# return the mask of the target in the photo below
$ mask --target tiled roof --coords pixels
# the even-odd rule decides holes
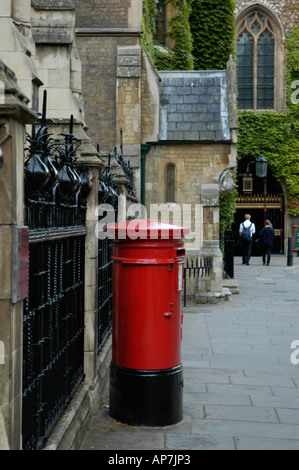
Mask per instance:
[[[175,71],[173,72],[158,72],[162,80],[162,84],[160,94],[160,127],[159,140],[191,140],[226,141],[230,140],[230,135],[228,109],[227,86],[226,71],[201,71],[187,72]]]

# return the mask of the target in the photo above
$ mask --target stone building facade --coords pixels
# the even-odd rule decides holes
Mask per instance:
[[[219,248],[219,195],[232,188],[224,188],[222,184],[224,174],[231,183],[236,164],[236,143],[237,121],[235,105],[235,76],[233,60],[226,71],[158,72],[161,80],[160,95],[159,134],[157,140],[147,140],[145,179],[146,205],[148,212],[158,204],[162,213],[167,220],[171,214],[176,222],[191,227],[191,234],[184,238],[188,257],[194,259],[212,257],[213,268],[209,279],[200,279],[198,286],[193,286],[197,301],[202,302],[221,300],[226,294],[222,287],[222,255]],[[168,179],[173,178],[173,183]]]
[[[86,133],[83,104],[81,97],[81,65],[75,41],[75,9],[72,1],[16,0],[2,0],[0,8],[0,79],[1,83],[0,116],[0,139],[1,153],[0,190],[1,199],[0,224],[0,258],[3,280],[0,290],[0,440],[0,449],[22,450],[22,393],[24,300],[28,294],[28,229],[24,222],[24,161],[26,142],[26,132],[32,134],[32,124],[37,123],[42,107],[44,90],[47,90],[47,124],[53,140],[61,141],[61,133],[69,130],[71,114],[73,118],[74,132],[81,145],[81,152],[76,156],[89,168],[88,176],[93,183],[93,190],[89,197],[86,224],[86,251],[85,282],[86,309],[84,313],[86,328],[85,333],[84,358],[86,381],[78,392],[77,403],[88,403],[78,407],[88,413],[93,403],[89,383],[94,391],[105,376],[105,372],[99,372],[109,350],[109,345],[103,350],[101,362],[92,341],[94,337],[96,300],[94,293],[97,286],[97,259],[95,226],[97,221],[96,212],[98,197],[97,187],[98,169],[102,164],[99,154]],[[72,427],[72,419],[68,418],[67,428]],[[98,372],[101,376],[99,383],[95,379]],[[71,415],[76,415],[73,408]]]
[[[47,113],[49,130],[56,138],[69,127],[70,115],[74,115],[74,133],[81,143],[79,158],[89,169],[89,177],[94,185],[87,204],[85,257],[84,366],[85,378],[71,403],[57,424],[47,443],[47,449],[66,449],[78,447],[91,414],[96,408],[107,379],[112,340],[108,337],[99,355],[97,348],[96,332],[97,326],[98,251],[95,230],[98,219],[96,213],[98,202],[98,169],[107,158],[113,147],[119,143],[122,128],[124,157],[133,166],[137,199],[132,200],[145,206],[149,216],[152,205],[164,205],[165,217],[179,215],[182,223],[191,221],[192,236],[186,238],[187,255],[192,258],[210,257],[214,260],[211,276],[192,286],[197,302],[215,302],[227,295],[222,285],[222,255],[219,248],[219,195],[231,190],[232,178],[236,165],[237,123],[234,63],[230,61],[226,70],[218,72],[157,72],[148,58],[141,50],[142,0],[0,0],[0,91],[4,92],[0,97],[0,144],[4,157],[3,167],[0,153],[0,191],[2,202],[0,213],[0,256],[3,279],[0,290],[0,448],[22,449],[22,334],[24,285],[20,284],[20,271],[15,267],[20,258],[15,239],[24,227],[23,201],[24,193],[24,150],[26,133],[41,111],[43,91],[48,91]],[[247,7],[255,7],[272,12],[282,33],[279,54],[283,58],[283,39],[296,17],[293,8],[297,1],[262,0],[258,2],[236,1],[237,21],[241,19]],[[167,5],[166,14],[167,21],[175,12],[173,5]],[[167,36],[166,44],[173,48],[173,41]],[[121,210],[122,218],[127,217],[126,210]],[[95,149],[100,144],[100,153]]]
[[[239,88],[238,99],[239,110],[254,111],[260,113],[268,110],[280,113],[286,110],[285,56],[286,52],[286,38],[292,32],[293,28],[298,28],[299,24],[298,2],[285,0],[262,0],[258,1],[236,0],[236,21],[237,63],[240,56],[239,66],[240,70],[237,70]],[[240,194],[237,203],[237,210],[233,230],[237,233],[239,224],[243,221],[243,216],[246,212],[251,213],[255,221],[258,232],[262,228],[264,221],[264,213],[268,213],[266,218],[271,219],[275,230],[275,241],[273,249],[275,253],[287,253],[288,247],[288,238],[293,236],[293,225],[297,225],[298,219],[288,215],[288,200],[286,188],[278,183],[272,175],[271,168],[268,168],[268,180],[266,188],[260,190],[254,189],[252,193],[242,194],[242,180],[239,181]],[[249,67],[245,73],[242,56],[242,47],[247,47],[247,57],[246,61]],[[264,201],[257,202],[256,198],[258,191],[268,193]],[[239,173],[245,173],[247,163],[244,158],[239,164]],[[262,63],[260,70],[264,70],[265,77],[261,77],[257,63]],[[254,179],[254,183],[258,189],[258,183]]]
[[[197,224],[196,242],[187,246],[188,256],[199,257],[204,242],[203,256],[211,256],[214,260],[212,278],[205,285],[195,286],[193,292],[210,290],[217,297],[223,297],[221,253],[219,249],[219,199],[220,177],[225,170],[232,177],[236,156],[236,134],[237,124],[235,108],[235,80],[233,63],[220,75],[194,73],[188,76],[188,72],[172,73],[170,80],[166,72],[158,72],[140,47],[141,33],[142,1],[124,2],[122,8],[117,10],[118,1],[103,2],[99,0],[95,2],[76,2],[76,29],[79,52],[82,59],[83,81],[83,97],[85,104],[87,125],[92,139],[100,139],[102,151],[108,152],[112,137],[118,144],[118,133],[122,128],[124,141],[124,154],[134,169],[135,181],[138,202],[146,206],[148,216],[152,204],[165,204],[166,190],[165,169],[169,163],[176,165],[175,202],[182,211],[184,205],[190,204],[190,218],[195,216],[195,205],[199,206],[201,224]],[[203,212],[202,193],[213,190],[217,197],[207,199],[215,201],[215,207],[209,209],[209,216],[206,220],[207,208]],[[175,13],[172,5],[167,5],[165,14],[168,18]],[[97,13],[90,23],[87,14],[94,7]],[[119,21],[116,28],[115,17],[116,10]],[[190,121],[185,120],[190,116]]]

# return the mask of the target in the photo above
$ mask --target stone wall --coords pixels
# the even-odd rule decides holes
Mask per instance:
[[[0,81],[1,85],[0,114],[0,123],[5,122],[0,127],[0,145],[4,154],[4,163],[0,171],[0,193],[3,204],[0,213],[0,252],[1,268],[5,281],[1,283],[0,292],[0,364],[0,433],[5,439],[0,439],[0,445],[15,450],[22,449],[22,383],[23,349],[22,340],[23,318],[23,300],[27,295],[19,286],[26,287],[26,278],[22,278],[24,282],[20,283],[21,276],[17,269],[21,256],[18,250],[21,239],[20,235],[24,222],[24,148],[26,144],[26,126],[36,122],[38,115],[31,110],[41,111],[43,89],[48,91],[47,117],[52,119],[48,130],[57,138],[62,131],[68,131],[70,115],[74,116],[74,131],[82,144],[79,158],[84,160],[84,164],[91,167],[91,177],[96,175],[96,168],[102,164],[96,151],[84,129],[84,112],[81,96],[81,64],[76,46],[74,26],[75,11],[73,0],[13,0],[2,0],[0,11]],[[93,405],[93,389],[101,387],[101,381],[107,373],[108,368],[105,358],[96,367],[96,373],[93,366],[88,347],[94,336],[94,329],[90,321],[86,327],[85,354],[86,386],[92,397],[89,412]],[[94,208],[97,203],[96,183],[93,190],[94,201],[88,200],[87,225],[88,233],[86,251],[89,258],[86,267],[85,279],[96,278],[98,265],[95,251],[91,253],[90,245],[92,236],[95,247]],[[93,309],[93,321],[96,322],[96,299],[92,294],[92,286],[85,283],[85,291],[89,309]],[[85,431],[76,411],[68,409],[69,415],[66,425],[70,423],[70,418],[76,422],[77,434]],[[93,349],[93,362],[97,363],[98,351]],[[109,357],[110,343],[104,356]],[[61,435],[57,434],[55,441],[59,442]],[[101,368],[101,377],[96,375]],[[67,425],[63,435],[67,436]],[[89,317],[86,311],[86,322]],[[77,400],[76,407],[80,407]]]
[[[216,144],[190,143],[192,144],[186,143],[177,144],[171,143],[167,145],[152,144],[150,152],[148,152],[146,162],[147,203],[161,202],[165,202],[165,189],[164,170],[169,163],[175,164],[177,168],[176,195],[176,202],[180,204],[188,202],[193,203],[200,203],[196,189],[200,184],[209,182],[212,183],[214,175],[224,170],[229,163],[230,145],[222,144]]]
[[[133,42],[131,38],[92,35],[85,35],[77,32],[77,42],[81,59],[83,80],[82,86],[83,98],[85,110],[85,118],[89,136],[96,144],[99,143],[101,151],[108,152],[112,150],[112,146],[116,144],[118,137],[116,122],[116,77],[117,55],[117,49],[119,45],[129,45]]]
[[[141,105],[141,121],[142,143],[146,143],[148,141],[158,141],[159,131],[160,93],[161,78],[160,76],[144,52],[142,55],[142,70],[141,93],[142,98]]]
[[[165,203],[170,212],[174,205],[166,203],[166,168],[169,163],[174,164],[176,173],[175,194],[175,203],[181,207],[181,219],[178,223],[187,224],[191,223],[191,236],[186,238],[186,245],[188,253],[199,253],[204,239],[219,240],[219,221],[214,216],[214,208],[207,212],[205,208],[203,214],[201,208],[205,202],[202,197],[201,190],[202,184],[208,183],[213,184],[214,174],[227,168],[229,160],[230,145],[214,145],[192,144],[179,144],[164,145],[152,144],[146,158],[146,206],[149,215],[151,211],[151,205]],[[218,198],[211,206],[218,206]],[[204,216],[205,223],[201,217]]]
[[[28,100],[18,87],[15,74],[0,60],[0,80],[4,85],[5,95],[1,98],[0,111],[0,145],[3,152],[3,165],[0,170],[0,192],[1,196],[0,221],[0,254],[1,266],[0,301],[0,338],[1,346],[0,379],[0,432],[5,439],[1,440],[3,445],[8,443],[11,449],[20,449],[21,443],[22,403],[22,351],[23,299],[27,296],[26,274],[21,275],[21,271],[19,262],[21,255],[19,248],[22,240],[26,244],[27,237],[16,236],[21,233],[24,223],[24,158],[25,124],[34,122],[36,117],[27,106]],[[24,253],[23,265],[25,269],[28,262]]]
[[[191,228],[191,233],[185,237],[186,256],[191,259],[211,257],[213,267],[209,278],[200,278],[197,283],[193,281],[188,282],[188,295],[200,303],[218,302],[226,295],[222,287],[222,255],[219,248],[219,181],[215,182],[215,175],[225,171],[229,165],[231,149],[230,144],[176,143],[166,144],[152,143],[146,156],[146,202],[147,216],[154,218],[161,217],[162,220],[180,224]],[[175,203],[166,203],[166,168],[169,163],[175,164]]]
[[[83,96],[88,132],[95,143],[99,143],[102,152],[110,152],[112,148],[119,140],[119,134],[117,108],[117,52],[119,47],[134,46],[138,45],[140,41],[142,0],[125,0],[121,2],[117,0],[89,0],[81,1],[75,0],[76,12],[76,33],[78,46],[82,64],[82,70]]]
[[[129,9],[131,5],[131,0],[89,0],[85,1],[79,0],[74,0],[77,14],[77,28],[128,28],[128,23]]]

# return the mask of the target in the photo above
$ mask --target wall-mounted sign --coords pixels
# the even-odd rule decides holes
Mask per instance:
[[[293,249],[295,250],[299,250],[299,225],[294,225],[293,228]]]
[[[15,303],[25,299],[28,295],[29,267],[29,244],[28,227],[20,226],[15,226],[13,230],[13,271],[12,294],[12,302]]]
[[[253,188],[253,178],[251,177],[244,177],[243,180],[243,192],[252,192]]]

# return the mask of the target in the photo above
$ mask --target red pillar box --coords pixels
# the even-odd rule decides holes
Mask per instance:
[[[183,315],[181,309],[181,293],[183,289],[183,264],[185,253],[182,237],[190,231],[186,228],[143,219],[136,220],[108,226],[109,237],[113,238],[113,293],[112,360],[110,370],[110,416],[122,422],[133,425],[163,426],[178,423],[182,418],[183,374],[181,360],[181,347]]]

